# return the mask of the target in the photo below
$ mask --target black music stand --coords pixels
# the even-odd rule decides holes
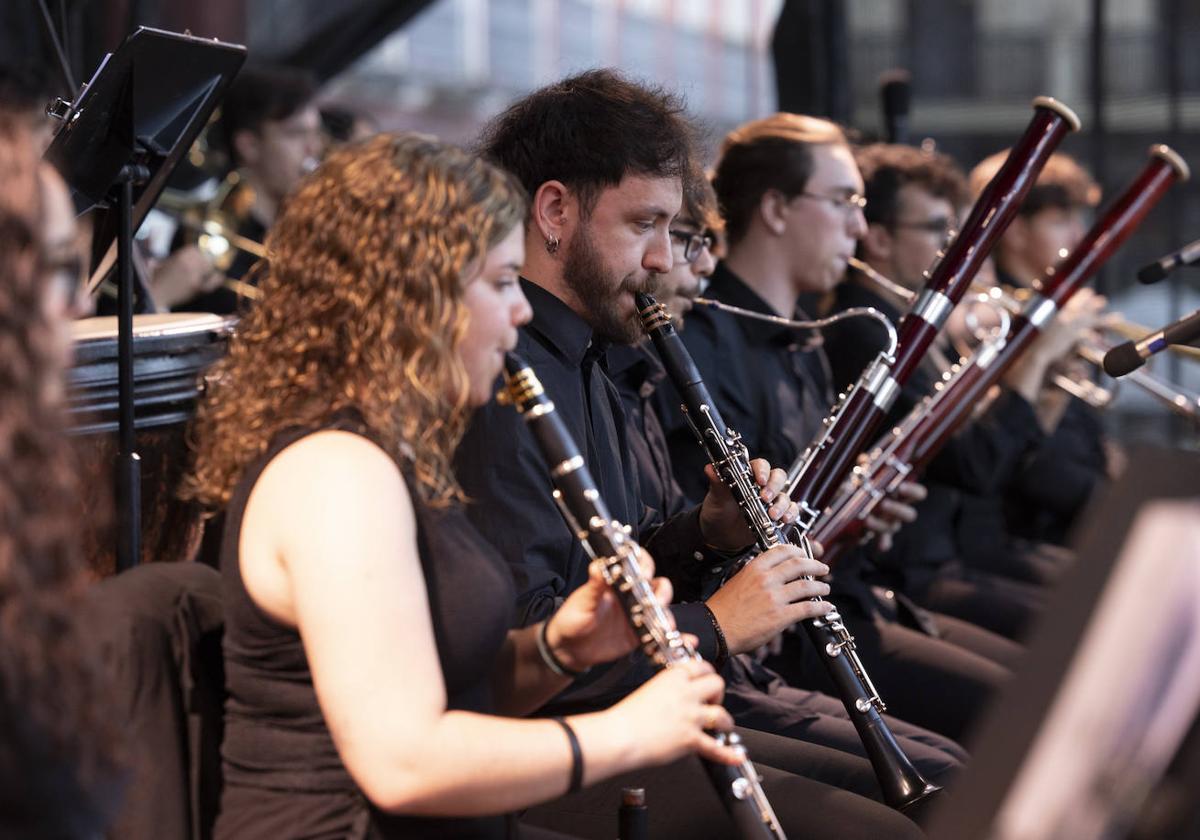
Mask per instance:
[[[1200,576],[1200,455],[1145,447],[1131,452],[1129,469],[1090,506],[1073,546],[1079,557],[1057,585],[1029,640],[1026,655],[991,706],[971,747],[973,761],[947,798],[933,809],[926,829],[931,840],[960,840],[964,838],[1125,838],[1139,817],[1150,794],[1196,722],[1200,693],[1200,619],[1195,600]]]
[[[116,483],[119,524],[117,570],[131,568],[140,559],[140,467],[134,439],[133,364],[133,315],[134,297],[132,251],[134,233],[157,200],[171,172],[199,134],[247,56],[243,46],[142,27],[128,36],[115,52],[108,55],[73,104],[60,101],[51,113],[64,121],[45,155],[69,185],[77,212],[96,209],[93,239],[93,278],[106,274],[115,259],[118,283],[118,385],[120,413]]]

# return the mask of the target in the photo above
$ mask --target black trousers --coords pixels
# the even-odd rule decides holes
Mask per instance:
[[[882,793],[862,742],[842,702],[833,696],[788,685],[779,675],[748,657],[735,657],[727,671],[725,705],[739,726],[772,733],[856,756],[858,771],[853,778],[836,778],[831,775],[839,766],[824,762],[821,769],[806,768],[779,754],[761,758],[768,764],[817,779],[881,801]],[[885,719],[902,750],[927,779],[944,786],[963,769],[968,757],[966,751],[950,738],[885,714]],[[871,780],[865,787],[859,780],[864,773]],[[818,757],[808,756],[810,761],[820,761]]]
[[[1007,649],[1012,657],[1019,655],[1019,647],[984,630],[949,621],[947,638],[937,638],[887,618],[876,611],[869,612],[854,598],[840,598],[837,603],[844,622],[854,637],[859,655],[892,716],[940,733],[970,748],[965,739],[969,729],[999,687],[1009,678],[1011,670],[994,659],[949,640],[955,636],[984,648],[994,648],[997,658]],[[766,661],[767,666],[781,674],[789,684],[831,693],[833,686],[817,651],[801,633],[786,633],[782,652]]]
[[[597,840],[610,840],[616,835],[618,807],[622,788],[632,786],[646,789],[650,836],[686,840],[724,840],[736,836],[733,826],[698,759],[690,757],[664,767],[639,770],[622,775],[529,810],[523,814],[520,822]],[[916,824],[898,812],[868,798],[771,767],[756,758],[756,766],[763,779],[763,788],[790,840],[880,840],[916,840],[925,836]],[[773,751],[772,739],[788,740],[750,730],[740,730],[751,756],[770,755]]]
[[[1075,554],[1071,549],[1048,543],[1032,541],[1008,536],[1003,551],[981,550],[963,553],[963,564],[970,569],[975,569],[1011,579],[1041,586],[1052,586],[1075,560]]]
[[[911,584],[904,590],[921,605],[940,613],[961,619],[1013,640],[1021,640],[1044,608],[1047,594],[1042,586],[974,569],[953,565],[927,575],[911,575]]]

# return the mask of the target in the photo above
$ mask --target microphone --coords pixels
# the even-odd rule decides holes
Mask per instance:
[[[1196,240],[1173,253],[1145,266],[1138,271],[1137,278],[1142,284],[1153,284],[1165,278],[1171,271],[1180,266],[1190,265],[1200,260],[1200,240]]]
[[[907,144],[909,140],[908,124],[911,99],[911,75],[904,69],[896,69],[885,72],[880,78],[880,87],[883,115],[884,134],[886,142],[890,144]]]
[[[1183,345],[1191,343],[1200,337],[1200,310],[1198,310],[1136,342],[1128,341],[1114,347],[1105,354],[1103,361],[1103,368],[1108,375],[1115,378],[1125,375],[1141,367],[1149,357],[1165,349],[1171,345]]]

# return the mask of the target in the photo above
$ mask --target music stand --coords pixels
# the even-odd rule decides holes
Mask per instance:
[[[93,234],[93,283],[104,274],[116,259],[118,286],[118,352],[119,446],[116,474],[118,522],[117,570],[131,568],[140,559],[140,467],[134,439],[133,365],[133,235],[158,198],[170,174],[208,120],[247,55],[243,46],[142,27],[127,37],[114,53],[108,54],[74,103],[59,102],[52,114],[63,121],[46,155],[68,184],[78,214],[98,207]]]
[[[1143,802],[1195,722],[1200,701],[1200,618],[1195,605],[1200,595],[1200,458],[1195,453],[1147,448],[1132,451],[1128,471],[1090,506],[1074,546],[1079,557],[1056,587],[1029,641],[1025,657],[994,701],[972,746],[973,761],[949,796],[934,808],[927,826],[930,840],[1023,840],[1124,837]]]

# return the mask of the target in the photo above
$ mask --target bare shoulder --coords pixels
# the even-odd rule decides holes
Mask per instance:
[[[365,437],[347,431],[325,430],[307,436],[281,451],[263,472],[252,493],[247,512],[255,517],[269,554],[288,557],[287,565],[319,548],[324,551],[335,541],[348,546],[353,540],[405,540],[413,525],[414,514],[408,489],[396,463],[383,449]]]
[[[361,435],[339,430],[324,430],[302,438],[280,452],[263,473],[262,480],[282,489],[287,496],[298,497],[311,496],[321,505],[336,504],[348,497],[361,501],[361,497],[385,495],[394,503],[396,494],[407,501],[408,493],[399,469],[393,459],[375,443]]]

